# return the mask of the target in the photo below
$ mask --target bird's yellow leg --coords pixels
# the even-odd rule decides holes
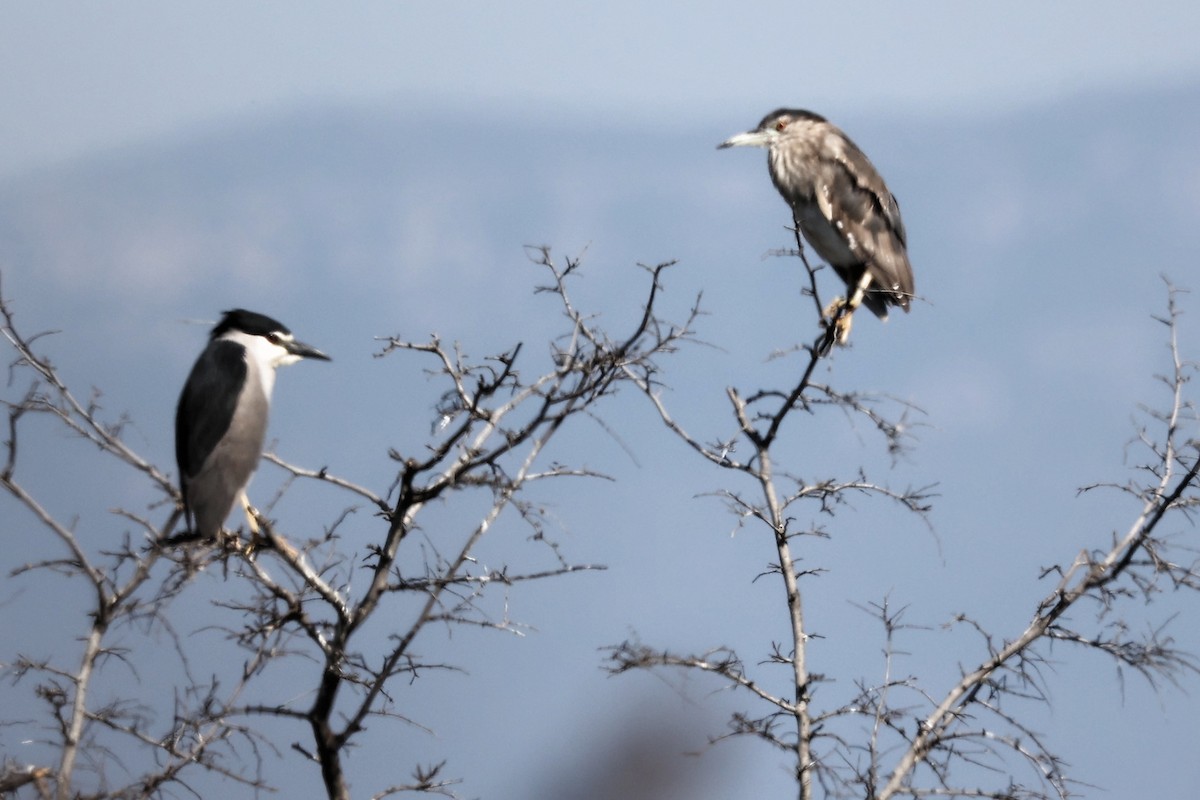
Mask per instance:
[[[844,343],[848,335],[850,320],[850,315],[847,311],[847,305],[845,299],[839,296],[834,298],[822,311],[821,323],[824,328],[824,333],[818,345],[818,355],[824,357],[828,355],[835,344]]]
[[[872,279],[871,275],[869,271],[864,271],[863,275],[851,293],[846,303],[848,313],[851,314],[861,305]]]
[[[836,340],[838,344],[845,345],[848,340],[851,331],[853,318],[853,310],[847,305],[842,314],[833,321],[836,329]]]
[[[853,314],[861,304],[871,281],[871,276],[869,272],[865,272],[847,298],[835,297],[831,303],[823,310],[823,316],[828,319],[834,330],[829,345],[835,343],[844,345],[848,340],[852,326]]]
[[[836,296],[822,311],[823,318],[832,319],[836,317],[847,301],[842,296]]]

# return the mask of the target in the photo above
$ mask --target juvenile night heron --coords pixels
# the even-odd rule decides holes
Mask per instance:
[[[210,333],[210,340],[193,367],[180,396],[176,417],[176,452],[185,510],[190,530],[204,540],[219,540],[223,524],[239,497],[248,510],[249,506],[244,491],[261,458],[276,368],[307,358],[330,360],[324,353],[295,339],[287,327],[266,315],[240,309],[228,311]]]
[[[774,185],[791,208],[795,225],[819,256],[827,262],[847,285],[848,298],[835,300],[824,313],[834,319],[836,341],[844,343],[849,334],[851,316],[861,303],[884,321],[891,305],[908,312],[915,285],[906,250],[906,234],[897,202],[866,155],[841,130],[818,114],[799,109],[779,109],[767,115],[754,130],[732,136],[718,147],[753,146],[768,148],[768,167]]]

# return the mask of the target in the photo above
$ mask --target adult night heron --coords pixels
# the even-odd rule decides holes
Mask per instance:
[[[266,315],[240,309],[228,311],[210,333],[210,340],[193,367],[180,396],[176,418],[176,452],[183,498],[190,530],[205,540],[217,540],[234,503],[240,498],[249,511],[245,489],[261,458],[276,368],[307,358],[330,360],[324,353],[295,339],[287,327]]]
[[[906,235],[897,202],[866,155],[840,129],[818,114],[799,109],[779,109],[767,115],[754,130],[732,136],[718,147],[753,146],[768,148],[768,167],[774,185],[791,208],[795,225],[822,259],[829,263],[847,286],[848,298],[835,300],[825,314],[834,319],[836,341],[844,343],[849,334],[851,316],[861,303],[881,319],[886,321],[889,306],[899,306],[907,313],[914,290],[914,281],[906,250]]]

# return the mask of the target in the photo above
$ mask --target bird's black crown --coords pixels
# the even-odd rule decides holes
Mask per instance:
[[[210,339],[215,339],[230,331],[240,331],[248,334],[264,336],[271,333],[291,334],[291,332],[286,326],[274,319],[263,314],[243,309],[226,310],[221,320],[213,329],[210,334]]]

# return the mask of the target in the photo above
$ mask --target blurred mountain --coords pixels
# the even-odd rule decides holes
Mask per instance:
[[[715,236],[744,238],[745,228],[714,230],[705,225],[751,204],[771,231],[787,222],[759,164],[748,166],[746,153],[715,153],[714,141],[755,121],[713,116],[711,127],[699,130],[627,130],[596,120],[523,121],[516,112],[507,118],[404,108],[325,106],[228,124],[166,140],[136,145],[13,178],[0,185],[0,260],[8,269],[33,270],[63,286],[114,291],[120,287],[174,296],[222,280],[251,286],[297,276],[335,274],[349,280],[386,280],[390,271],[403,286],[454,280],[456,287],[520,245],[546,243],[578,248],[591,241],[650,260],[707,253]],[[998,119],[836,119],[877,161],[903,204],[919,269],[930,259],[952,261],[953,270],[926,285],[940,295],[948,280],[999,284],[991,266],[1004,263],[1006,276],[1038,275],[1044,289],[1094,293],[1105,281],[1077,278],[1069,267],[1079,261],[1128,262],[1165,252],[1164,268],[1183,254],[1172,233],[1196,218],[1200,89],[1186,87],[1152,94],[1084,97]],[[1006,293],[976,292],[992,306]]]

